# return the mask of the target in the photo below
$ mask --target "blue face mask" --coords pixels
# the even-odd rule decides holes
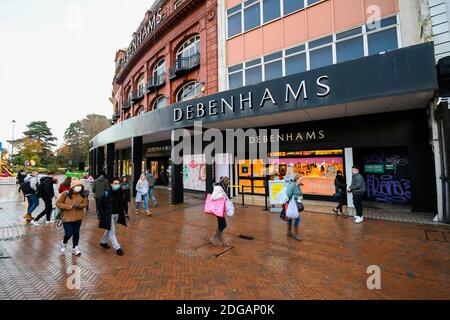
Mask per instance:
[[[113,190],[116,191],[120,189],[120,185],[113,185]]]

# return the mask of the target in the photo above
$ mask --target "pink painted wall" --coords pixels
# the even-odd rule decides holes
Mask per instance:
[[[379,6],[381,17],[394,14],[398,12],[398,5],[397,0],[326,0],[308,8],[282,18],[271,23],[235,37],[227,41],[226,45],[227,55],[227,65],[230,65],[278,51],[290,46],[301,43],[344,30],[363,24],[365,20],[373,14],[373,12],[367,13],[367,8],[372,5]],[[242,0],[226,0],[226,8],[232,7],[242,2]]]

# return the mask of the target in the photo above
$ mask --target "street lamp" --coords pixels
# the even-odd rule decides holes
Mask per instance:
[[[15,125],[16,121],[14,120],[12,120],[12,133],[11,150],[11,157],[10,157],[13,161],[14,159],[14,141]]]

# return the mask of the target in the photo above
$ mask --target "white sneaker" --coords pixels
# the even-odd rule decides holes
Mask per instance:
[[[49,224],[55,222],[53,221],[47,221],[44,223]]]
[[[357,217],[355,220],[355,223],[362,223],[364,219],[363,219],[362,215],[361,217]]]
[[[61,253],[65,253],[66,247],[67,246],[63,243],[60,244],[60,249]]]
[[[39,222],[34,220],[33,221],[32,219],[31,224],[35,226],[40,226]]]
[[[73,247],[72,254],[76,256],[80,256],[81,254],[81,252],[78,248],[78,246],[74,248]]]

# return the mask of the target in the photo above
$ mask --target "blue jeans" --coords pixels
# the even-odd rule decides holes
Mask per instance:
[[[80,234],[81,221],[75,221],[77,222],[73,222],[63,223],[64,231],[64,238],[63,243],[66,244],[73,235],[73,247],[74,249],[77,245],[78,246]]]
[[[142,195],[142,200],[144,203],[145,210],[148,210],[149,208],[148,199],[148,195],[146,194],[144,195]],[[136,210],[139,209],[140,203],[142,202],[136,202]]]
[[[157,206],[157,202],[156,197],[154,191],[154,187],[150,187],[148,192],[148,196],[152,198],[153,206],[155,207]]]
[[[28,203],[27,213],[30,214],[39,206],[39,199],[35,194],[31,194],[26,196]]]
[[[294,225],[297,226],[299,225],[301,220],[300,216],[299,214],[299,218],[296,218],[294,222]],[[292,220],[294,219],[288,219],[287,223],[290,225],[292,225]]]

